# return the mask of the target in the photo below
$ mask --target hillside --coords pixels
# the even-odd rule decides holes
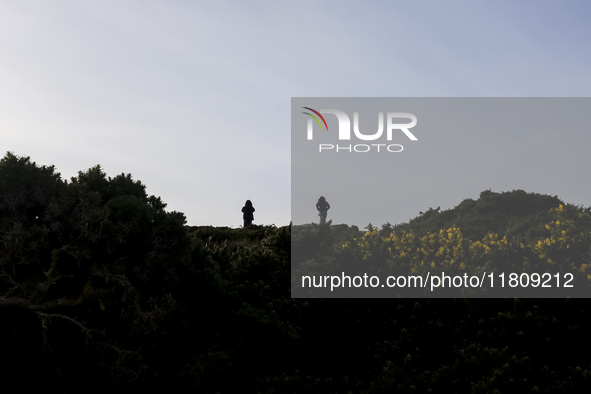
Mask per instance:
[[[515,190],[511,192],[497,193],[485,190],[476,201],[468,199],[450,210],[430,209],[406,223],[394,225],[387,223],[380,228],[369,225],[361,235],[355,228],[346,227],[335,230],[327,223],[302,227],[294,226],[292,237],[292,288],[298,296],[433,297],[433,290],[407,289],[398,293],[379,285],[372,289],[359,289],[352,292],[343,289],[309,288],[305,290],[302,277],[310,278],[343,275],[374,275],[378,278],[418,275],[424,278],[446,275],[476,277],[481,278],[474,289],[437,289],[438,293],[447,297],[462,297],[469,294],[480,297],[524,297],[587,296],[591,288],[591,209],[567,204],[555,197]],[[504,286],[505,277],[520,278],[524,286]],[[549,286],[550,278],[556,278],[555,286]],[[501,279],[500,285],[494,286],[494,278]],[[486,276],[491,280],[484,282]]]
[[[475,240],[480,239],[489,232],[511,236],[533,237],[541,234],[545,223],[550,220],[549,210],[566,204],[556,196],[551,196],[534,193],[527,193],[521,190],[497,193],[488,190],[482,192],[477,200],[466,199],[452,209],[441,211],[439,207],[435,209],[431,208],[424,212],[420,212],[419,216],[405,223],[394,226],[398,230],[414,231],[418,235],[454,227],[460,228],[465,235]],[[582,212],[590,212],[590,207]]]
[[[588,392],[591,385],[591,347],[588,342],[591,318],[586,299],[507,298],[486,300],[459,297],[452,299],[296,299],[290,285],[294,274],[336,269],[354,273],[421,269],[418,258],[436,263],[434,269],[474,270],[493,261],[513,264],[508,268],[524,270],[524,257],[537,269],[575,269],[582,284],[588,277],[591,220],[588,210],[560,202],[555,208],[542,205],[522,216],[520,211],[476,211],[469,221],[476,230],[460,230],[465,214],[426,212],[410,223],[360,231],[354,227],[327,224],[296,227],[254,226],[246,228],[186,227],[183,213],[164,210],[167,204],[145,192],[145,186],[127,173],[109,179],[98,165],[65,182],[53,167],[38,166],[28,158],[7,154],[0,162],[0,364],[4,385],[30,392],[107,391],[111,393],[138,393],[157,390],[178,393],[350,393],[433,392],[484,393],[521,391],[527,393]],[[533,224],[529,228],[502,236],[492,231],[506,231],[504,222],[520,219]],[[477,227],[478,214],[483,222],[494,216],[487,226]],[[494,194],[489,202],[495,204],[506,196]]]

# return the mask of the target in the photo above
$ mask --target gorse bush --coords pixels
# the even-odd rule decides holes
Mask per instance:
[[[2,315],[0,328],[2,338],[15,344],[14,351],[4,352],[6,367],[15,376],[27,370],[26,363],[40,361],[50,382],[60,377],[69,384],[100,376],[105,385],[137,385],[154,375],[154,352],[159,340],[166,333],[165,318],[175,307],[174,295],[179,269],[189,263],[191,246],[183,214],[164,210],[165,205],[160,199],[146,194],[144,185],[124,174],[108,179],[99,165],[81,173],[69,182],[63,181],[53,167],[38,166],[27,157],[18,157],[9,152],[0,162],[0,309]]]
[[[481,193],[478,200],[466,199],[454,208],[444,211],[431,208],[408,222],[394,226],[400,230],[412,231],[418,235],[423,235],[428,231],[432,232],[453,227],[460,227],[465,236],[473,240],[480,240],[489,232],[505,235],[532,235],[530,231],[536,231],[549,219],[548,212],[551,208],[555,208],[564,203],[560,198],[534,193],[527,193],[522,190],[516,190],[509,192],[496,193],[489,190]]]
[[[559,275],[564,282],[572,277],[571,285],[580,292],[587,292],[591,284],[591,216],[590,209],[562,203],[558,198],[519,191],[497,194],[486,190],[478,201],[466,200],[452,210],[441,212],[431,209],[405,224],[393,226],[388,223],[379,228],[369,225],[362,235],[353,233],[337,242],[331,239],[320,248],[314,246],[322,237],[314,237],[314,233],[309,230],[299,237],[312,239],[309,244],[302,242],[300,247],[310,255],[304,257],[302,252],[293,252],[294,279],[304,275],[340,275],[342,271],[348,275],[368,274],[381,276],[420,275],[474,275],[478,276],[503,273],[526,274],[525,283],[534,280],[539,287],[540,275],[544,274]],[[517,287],[512,293],[510,288],[504,294],[517,296]],[[485,284],[481,291],[484,295],[491,289]],[[300,284],[294,281],[294,288],[299,289]]]
[[[3,383],[26,390],[72,393],[105,390],[117,392],[289,393],[316,392],[328,393],[455,392],[587,392],[591,384],[591,347],[587,345],[591,316],[586,300],[562,299],[338,299],[296,299],[290,291],[290,276],[303,272],[327,272],[338,268],[351,272],[418,272],[424,269],[468,271],[504,262],[514,269],[554,267],[578,273],[580,280],[589,280],[589,210],[554,201],[526,214],[473,209],[480,201],[462,203],[462,212],[431,210],[410,223],[365,229],[327,224],[304,226],[252,226],[244,228],[185,227],[183,214],[165,211],[161,199],[145,194],[145,186],[126,174],[109,179],[98,165],[67,182],[51,167],[38,166],[28,158],[7,154],[0,162],[0,346]],[[495,206],[495,195],[489,193],[485,206]]]
[[[490,231],[478,240],[473,240],[457,227],[447,228],[420,236],[411,231],[395,230],[387,238],[380,235],[377,228],[366,232],[363,236],[343,244],[342,249],[353,249],[361,259],[360,264],[377,256],[389,266],[382,273],[410,274],[437,275],[443,272],[450,275],[477,274],[486,269],[487,272],[528,273],[574,274],[572,285],[578,288],[588,287],[591,282],[591,215],[581,208],[570,205],[561,205],[548,211],[548,222],[541,226],[544,230],[535,231],[541,235],[535,236],[501,235]]]

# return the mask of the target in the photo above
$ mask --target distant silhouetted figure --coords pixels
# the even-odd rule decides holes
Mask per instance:
[[[254,216],[253,214],[255,210],[250,200],[247,200],[244,207],[242,208],[244,223],[244,227],[251,225],[253,220],[254,220]]]
[[[326,222],[327,212],[330,208],[330,204],[325,200],[325,197],[321,196],[318,201],[316,205],[317,210],[319,211],[320,221],[322,223]]]

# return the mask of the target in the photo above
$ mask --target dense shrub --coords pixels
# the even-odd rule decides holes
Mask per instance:
[[[14,372],[8,375],[18,376],[20,372],[31,373],[30,364],[38,365],[45,377],[57,387],[90,381],[98,384],[139,387],[140,383],[154,374],[154,351],[165,330],[164,320],[175,305],[174,293],[179,268],[190,261],[190,240],[184,227],[184,214],[164,211],[165,204],[159,199],[146,194],[144,185],[123,174],[112,179],[106,177],[99,166],[80,173],[69,182],[63,180],[53,167],[38,166],[27,157],[17,157],[9,152],[0,162],[0,313],[0,327],[2,342],[15,345],[2,354],[6,369]],[[37,380],[23,380],[33,384]]]
[[[295,270],[317,272],[338,267],[356,272],[422,269],[411,258],[428,256],[434,263],[461,267],[462,263],[486,264],[500,256],[521,269],[526,256],[531,264],[549,264],[547,258],[578,271],[583,279],[589,274],[584,262],[589,258],[590,210],[539,197],[539,207],[524,215],[507,209],[502,214],[489,207],[502,207],[489,192],[479,212],[480,201],[465,201],[451,211],[430,210],[410,223],[394,226],[388,224],[362,232],[353,227],[324,225],[243,228],[185,227],[183,214],[165,211],[164,202],[145,194],[145,186],[126,175],[108,179],[98,166],[66,183],[52,167],[40,167],[28,159],[8,154],[0,162],[0,347],[4,384],[17,383],[19,388],[69,392],[108,390],[112,392],[154,391],[219,393],[226,392],[263,393],[369,393],[454,391],[459,393],[520,392],[587,392],[591,384],[591,348],[588,344],[591,316],[585,300],[565,299],[337,299],[295,299],[290,292],[290,259],[298,259]],[[517,206],[529,197],[516,193]]]

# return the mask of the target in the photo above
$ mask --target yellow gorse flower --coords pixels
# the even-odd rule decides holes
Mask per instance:
[[[533,269],[540,273],[550,270],[550,266],[561,265],[561,269],[591,277],[591,258],[588,247],[581,249],[581,245],[591,245],[591,218],[569,206],[561,205],[551,211],[552,219],[542,226],[549,232],[544,237],[532,239],[515,238],[510,235],[488,233],[478,240],[465,239],[459,227],[453,226],[419,236],[412,231],[393,231],[387,236],[380,236],[377,228],[366,231],[362,237],[342,245],[342,249],[358,247],[361,256],[365,259],[385,253],[389,256],[389,264],[394,263],[396,267],[407,267],[409,272],[425,274],[428,270],[433,274],[444,271],[449,274],[458,273],[462,270],[470,272],[475,269],[490,264],[519,264],[514,272],[526,272]],[[381,248],[378,255],[376,248]],[[557,271],[554,266],[551,270]]]

